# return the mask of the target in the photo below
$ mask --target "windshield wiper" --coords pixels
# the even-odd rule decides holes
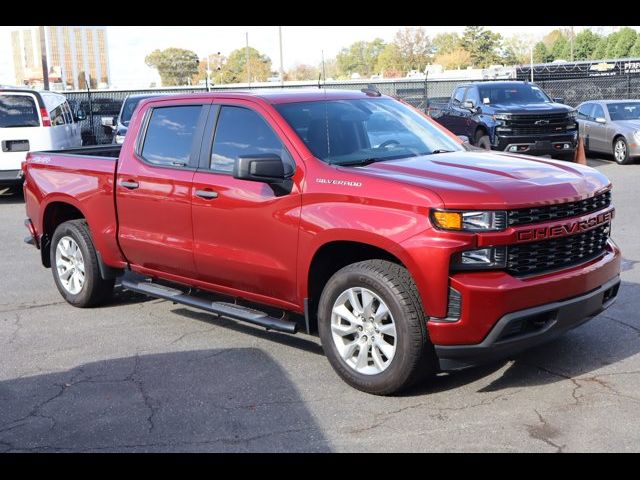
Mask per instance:
[[[454,152],[450,150],[440,149],[436,149],[431,152],[431,154],[449,153],[453,153]]]
[[[351,161],[339,162],[331,162],[332,165],[343,166],[364,166],[380,161],[384,161],[385,159],[371,157],[371,158],[360,159]]]

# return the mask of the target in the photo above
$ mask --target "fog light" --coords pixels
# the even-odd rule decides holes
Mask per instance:
[[[518,147],[514,145],[514,146],[509,147],[509,151],[512,152],[517,152],[518,148]]]
[[[498,247],[490,247],[465,251],[458,253],[452,257],[452,269],[457,270],[492,269],[505,268],[506,262],[506,249],[503,245]]]
[[[564,144],[564,149],[570,149],[570,145],[568,144]]]

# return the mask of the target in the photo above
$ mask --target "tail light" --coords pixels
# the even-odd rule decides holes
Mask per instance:
[[[51,122],[48,111],[48,110],[44,107],[40,109],[42,119],[42,123],[43,127],[51,127]]]

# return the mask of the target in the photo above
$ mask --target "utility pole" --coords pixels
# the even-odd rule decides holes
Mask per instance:
[[[571,62],[575,61],[574,60],[574,26],[571,26],[570,29],[571,34],[570,38],[571,56]]]
[[[248,78],[247,81],[249,87],[251,83],[250,66],[250,55],[248,37],[248,32],[246,32],[246,54],[247,74]]]
[[[281,86],[284,86],[284,78],[283,57],[282,36],[282,27],[280,26],[278,27],[279,31],[279,43],[280,65],[280,80]]]
[[[533,57],[533,43],[531,43],[530,46],[530,66],[531,74],[530,72],[531,77],[531,81],[533,84],[534,80],[534,76]]]
[[[48,68],[46,51],[45,28],[44,26],[39,26],[40,45],[41,53],[41,60],[42,64],[43,76],[44,89],[49,91],[49,83]]]
[[[211,55],[207,54],[206,61],[207,61],[206,74],[206,89],[208,93],[210,90],[210,72],[211,74],[210,65],[210,56]]]

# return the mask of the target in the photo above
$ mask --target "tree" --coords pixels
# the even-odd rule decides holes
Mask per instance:
[[[157,49],[145,57],[146,65],[157,69],[163,86],[173,86],[186,85],[190,84],[193,76],[197,74],[198,70],[199,62],[197,54],[193,51],[177,48],[168,48],[164,50]]]
[[[530,49],[531,39],[529,36],[519,35],[514,35],[503,41],[502,59],[503,63],[507,65],[525,64],[530,62]]]
[[[449,54],[460,48],[460,36],[456,33],[440,33],[435,36],[432,41],[432,46],[433,52],[436,56],[440,55]]]
[[[606,58],[606,56],[608,41],[607,37],[600,37],[596,44],[596,47],[593,52],[590,58],[597,60],[602,60]]]
[[[560,35],[556,40],[553,45],[551,51],[551,55],[553,58],[553,60],[560,60],[558,59],[566,60],[570,60],[571,54],[571,48],[570,43],[566,36]]]
[[[389,78],[401,77],[403,74],[404,67],[403,63],[404,61],[397,44],[391,43],[386,45],[378,57],[376,65],[376,71],[383,75],[384,77]]]
[[[637,35],[636,41],[630,51],[629,55],[633,57],[640,57],[640,35]]]
[[[457,49],[449,53],[440,54],[435,57],[434,63],[441,65],[446,69],[461,69],[471,65],[471,56],[469,52],[461,48],[457,48]]]
[[[314,80],[318,80],[319,74],[319,69],[311,65],[301,64],[296,64],[293,69],[290,70],[285,73],[284,79],[293,81]]]
[[[432,57],[431,53],[432,49],[432,45],[424,28],[406,28],[395,33],[394,42],[397,46],[399,57],[398,69],[404,72],[415,70],[424,71],[426,67],[431,61]]]
[[[576,35],[574,46],[574,60],[586,60],[590,58],[596,48],[598,41],[601,37],[589,29],[585,29]]]
[[[356,42],[349,46],[344,48],[337,54],[336,59],[340,75],[346,77],[350,77],[353,73],[357,73],[364,77],[368,77],[375,73],[378,57],[385,47],[384,40],[377,38],[370,42],[362,41]]]
[[[606,37],[607,44],[605,54],[605,58],[615,58],[615,54],[616,46],[620,36],[620,32],[614,32]]]
[[[233,83],[262,82],[266,81],[270,75],[271,71],[271,59],[254,48],[249,47],[249,61],[247,64],[247,49],[243,48],[237,49],[231,52],[226,63],[221,70],[221,75],[222,83]],[[252,76],[249,80],[249,74]]]
[[[479,67],[483,68],[498,62],[499,58],[498,50],[501,45],[502,38],[500,34],[487,30],[480,26],[467,26],[463,34],[461,41],[461,46],[470,53],[473,65]]]
[[[624,58],[629,56],[631,49],[634,45],[638,36],[636,31],[633,28],[626,27],[617,32],[618,36],[612,52],[612,58]]]
[[[207,61],[207,57],[202,58],[200,61],[197,74],[193,76],[192,84],[197,84],[207,79],[207,67],[209,67],[210,73],[209,77],[212,85],[219,83],[221,83],[221,73],[222,69],[226,63],[227,58],[219,52],[208,55],[208,63]]]
[[[535,63],[546,63],[552,61],[552,56],[544,42],[540,41],[540,42],[536,43],[533,50],[533,58]]]

